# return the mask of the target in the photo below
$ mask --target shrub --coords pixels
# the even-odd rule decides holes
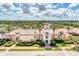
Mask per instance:
[[[27,46],[31,46],[35,44],[33,43],[27,43],[23,45]]]
[[[5,39],[1,40],[3,39],[0,39],[0,46],[4,44],[6,41]]]
[[[19,42],[15,45],[19,46],[23,46],[25,45],[21,42]]]
[[[10,39],[6,39],[6,41],[10,41]]]
[[[56,42],[53,40],[51,40],[50,46],[56,46]]]
[[[45,45],[45,44],[42,40],[39,45],[42,47],[46,46]]]
[[[42,40],[37,40],[36,39],[35,44],[39,44],[39,46],[42,42]]]
[[[34,45],[34,42],[19,42],[15,45],[20,46],[30,46]]]
[[[58,43],[63,43],[65,41],[61,39],[55,39],[55,42]]]
[[[42,40],[36,40],[35,44],[39,44],[42,48],[43,46],[44,48],[45,44]]]

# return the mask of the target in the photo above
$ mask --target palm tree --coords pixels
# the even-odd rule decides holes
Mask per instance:
[[[70,26],[67,26],[68,33],[70,33],[70,28],[71,30]]]
[[[70,32],[71,26],[70,28],[71,23],[70,22],[67,28],[68,32],[68,34],[70,34],[70,41],[71,40],[72,40],[76,48],[79,47],[77,43],[77,42],[72,35],[72,33],[71,35]]]
[[[50,26],[53,28],[53,39],[55,39],[55,35],[56,25],[54,24]]]
[[[6,25],[6,29],[9,33],[10,31],[10,26],[8,25]]]
[[[40,40],[41,32],[41,28],[39,28],[39,38]]]
[[[2,40],[3,38],[4,33],[6,33],[6,31],[4,27],[4,24],[1,24],[0,27],[0,33]]]
[[[5,28],[9,35],[9,39],[10,37],[10,33],[11,31],[16,29],[16,27],[15,26],[7,25],[6,24]]]
[[[3,39],[3,34],[4,36],[5,31],[1,30],[0,33],[1,33],[0,36],[1,34],[1,39]]]
[[[71,23],[68,23],[68,26],[66,27],[68,31],[68,33],[70,33],[71,25]]]
[[[39,31],[39,35],[38,33],[39,38],[37,39],[40,39],[41,33],[41,27],[42,25],[41,24],[37,24],[37,27]]]

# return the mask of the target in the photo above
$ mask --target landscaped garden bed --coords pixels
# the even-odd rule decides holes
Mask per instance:
[[[6,41],[5,39],[0,39],[0,46],[4,44]]]
[[[7,41],[4,45],[5,47],[9,47],[13,45],[15,43],[11,41]]]
[[[16,46],[30,46],[34,45],[34,42],[17,42]]]
[[[16,46],[35,46],[38,47],[36,46],[40,47],[44,47],[45,46],[44,42],[40,41],[42,40],[36,40],[38,41],[26,42],[20,42],[22,41],[18,42],[17,42]]]
[[[67,47],[71,45],[73,45],[73,41],[71,40],[51,40],[51,42],[50,46],[53,47]],[[45,46],[44,42],[40,41],[37,41],[33,42],[19,42],[15,45],[18,46],[26,46],[39,47],[45,47]]]

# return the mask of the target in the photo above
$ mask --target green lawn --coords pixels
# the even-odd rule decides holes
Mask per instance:
[[[7,49],[0,49],[0,51],[5,51]]]
[[[77,48],[75,45],[75,47],[68,49],[65,50],[72,51],[79,51],[79,45]]]
[[[43,49],[10,49],[10,51],[43,51]]]
[[[75,41],[79,43],[79,36],[72,36]]]
[[[21,48],[16,47],[18,48],[12,48],[8,51],[44,51],[48,50],[55,51],[61,51],[63,49],[56,47],[49,48],[39,47],[40,48],[36,47],[32,48],[34,47],[25,48],[21,47],[23,48],[19,47]]]
[[[43,48],[32,48],[34,47],[28,48],[17,48],[19,47],[10,49],[10,51],[43,51],[45,49]]]

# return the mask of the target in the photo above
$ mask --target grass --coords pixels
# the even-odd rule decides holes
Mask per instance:
[[[42,47],[36,47],[32,48],[34,47],[29,48],[31,47],[27,48],[23,48],[19,47],[21,48],[12,48],[8,51],[44,51],[48,50],[53,51],[61,51],[63,49],[56,47],[51,48],[47,49]]]
[[[11,49],[8,51],[43,51],[45,49],[41,48],[28,48],[22,49],[24,48],[20,48],[18,49]]]
[[[58,47],[54,47],[53,46],[52,51],[62,51],[62,49]]]
[[[0,51],[5,51],[7,49],[0,49]]]
[[[73,36],[73,39],[79,43],[79,36]]]
[[[57,45],[56,43],[57,47],[69,47],[74,44],[69,44],[57,43]]]
[[[43,49],[10,49],[10,51],[43,51]]]
[[[75,47],[68,49],[65,50],[72,51],[79,51],[79,46],[75,46]]]

